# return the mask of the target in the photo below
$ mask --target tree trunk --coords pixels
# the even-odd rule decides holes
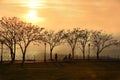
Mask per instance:
[[[85,47],[83,47],[83,60],[85,60]]]
[[[45,47],[45,48],[44,51],[45,49],[44,54],[44,62],[46,62],[46,43],[44,43]]]
[[[97,47],[97,51],[96,56],[97,56],[97,60],[99,60],[100,49],[101,48]]]
[[[3,43],[1,43],[1,65],[3,62]]]
[[[15,58],[15,54],[13,52],[11,55],[11,64],[14,64]]]
[[[52,57],[52,53],[53,49],[51,47],[50,52],[50,60],[52,61],[53,60]]]
[[[15,52],[14,54],[13,49],[10,49],[11,57],[11,64],[14,64],[15,58]]]
[[[74,59],[74,52],[75,48],[72,48],[72,59]]]
[[[99,52],[97,52],[97,60],[99,60]]]
[[[14,43],[13,48],[10,49],[11,55],[11,64],[14,64],[16,51],[16,43]]]
[[[22,62],[22,66],[24,64],[25,60],[25,58],[27,47],[26,47],[23,53]]]
[[[25,60],[25,51],[23,54],[22,61],[22,66],[24,64]]]

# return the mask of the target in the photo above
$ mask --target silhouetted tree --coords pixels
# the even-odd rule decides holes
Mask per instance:
[[[98,58],[99,60],[99,55],[102,51],[108,47],[109,47],[116,44],[116,40],[113,40],[113,36],[110,34],[103,33],[102,31],[93,31],[92,35],[91,40],[94,45],[96,49],[97,60]]]
[[[26,52],[28,47],[31,42],[38,40],[42,37],[42,33],[41,33],[44,28],[41,28],[35,25],[33,25],[30,23],[28,23],[22,22],[21,25],[22,28],[20,28],[18,34],[17,38],[18,38],[17,44],[18,44],[21,50],[23,56],[22,57],[22,64],[24,64]]]
[[[80,43],[80,48],[83,54],[83,59],[85,59],[85,53],[86,47],[88,43],[90,40],[90,36],[91,32],[87,30],[83,30],[79,33],[82,35],[78,36],[79,37],[78,40],[79,45]]]
[[[50,47],[50,60],[52,61],[53,60],[52,56],[52,52],[55,47],[61,44],[63,37],[64,33],[63,35],[64,31],[65,30],[61,30],[55,33],[54,31],[45,31],[44,33],[44,37],[43,35],[42,41],[48,43]]]
[[[1,25],[0,36],[5,40],[4,43],[10,50],[11,58],[11,63],[14,63],[16,51],[16,44],[17,38],[16,40],[17,33],[19,30],[20,26],[18,26],[19,24],[19,19],[15,17],[10,18],[2,17],[2,19],[0,21]]]
[[[67,30],[67,31],[64,35],[65,39],[70,46],[71,47],[72,55],[72,59],[74,59],[74,54],[76,45],[79,37],[83,35],[81,35],[82,30],[78,28],[74,28],[73,30]]]
[[[118,47],[120,47],[120,41],[116,40],[116,44],[114,44]]]

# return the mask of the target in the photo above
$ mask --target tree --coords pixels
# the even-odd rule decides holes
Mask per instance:
[[[28,47],[30,44],[30,43],[35,41],[41,39],[42,35],[42,33],[41,33],[44,28],[41,28],[36,25],[32,25],[31,23],[27,23],[23,22],[22,24],[21,22],[21,28],[19,30],[17,38],[18,38],[17,41],[18,39],[17,43],[19,46],[21,50],[23,56],[22,57],[22,64],[24,64],[26,52]]]
[[[74,28],[73,30],[67,30],[67,31],[64,35],[65,39],[70,46],[72,53],[72,59],[74,59],[75,48],[79,37],[83,35],[81,35],[82,30],[78,28]]]
[[[88,43],[90,40],[90,36],[91,32],[87,30],[84,30],[82,31],[80,36],[77,37],[79,37],[78,40],[79,45],[80,43],[80,48],[83,54],[83,59],[85,59],[85,53],[86,47]],[[82,35],[82,36],[81,37],[81,35]]]
[[[103,33],[102,31],[93,31],[92,34],[91,40],[96,49],[97,60],[98,58],[99,60],[99,55],[102,51],[108,47],[109,47],[116,44],[116,40],[113,40],[113,36],[110,34]]]
[[[4,43],[10,50],[11,58],[11,63],[14,63],[16,51],[16,42],[17,44],[16,40],[17,42],[16,36],[17,38],[17,33],[19,30],[20,26],[18,26],[19,24],[19,19],[15,17],[10,18],[2,17],[1,21],[0,19],[1,26],[0,29],[1,27],[0,36],[5,40]]]
[[[48,43],[50,47],[50,60],[52,61],[53,60],[52,55],[53,49],[57,46],[61,44],[64,34],[63,35],[64,31],[65,30],[61,30],[55,33],[54,31],[45,31],[44,33],[44,37],[43,35],[42,41]]]

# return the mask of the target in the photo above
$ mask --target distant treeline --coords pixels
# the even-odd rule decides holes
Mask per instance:
[[[120,45],[120,41],[114,39],[112,35],[110,34],[108,34],[101,30],[97,31],[98,30],[90,30],[79,28],[75,28],[67,30],[60,30],[56,32],[54,31],[48,31],[43,28],[36,25],[31,24],[33,23],[28,23],[20,20],[20,19],[16,17],[12,17],[6,18],[8,17],[2,17],[0,21],[0,33],[1,51],[1,64],[3,60],[3,45],[5,45],[9,48],[11,57],[11,63],[14,63],[16,54],[16,46],[18,45],[22,53],[22,64],[24,64],[26,52],[29,45],[34,42],[38,42],[39,43],[44,42],[45,48],[44,57],[44,61],[46,61],[46,44],[48,44],[50,48],[50,60],[53,61],[53,53],[52,55],[53,50],[55,47],[60,45],[60,44],[64,45],[64,43],[67,43],[71,49],[71,55],[70,53],[71,60],[73,60],[75,59],[74,55],[76,46],[77,44],[79,46],[81,51],[82,51],[83,57],[83,59],[87,59],[85,58],[86,52],[86,46],[88,49],[88,58],[90,55],[91,47],[93,47],[96,53],[96,58],[99,59],[99,55],[102,51],[108,47],[113,46],[118,46]],[[56,57],[57,59],[57,55],[56,53]]]

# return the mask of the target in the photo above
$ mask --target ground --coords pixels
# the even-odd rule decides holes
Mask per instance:
[[[19,64],[14,64],[12,65],[8,64],[0,65],[0,80],[120,80],[120,62],[118,61],[79,61],[77,62],[53,62],[41,63],[33,63],[25,64],[22,66]]]

